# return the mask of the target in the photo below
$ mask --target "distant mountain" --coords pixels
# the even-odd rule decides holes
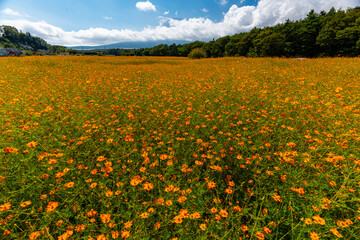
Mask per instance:
[[[147,48],[151,48],[158,45],[163,44],[171,45],[175,43],[176,44],[183,44],[190,43],[189,41],[175,40],[163,40],[159,41],[149,41],[143,42],[139,41],[133,42],[125,42],[96,46],[80,46],[68,47],[68,48],[76,50],[85,50],[106,49],[112,49],[116,48],[123,49],[134,49]]]

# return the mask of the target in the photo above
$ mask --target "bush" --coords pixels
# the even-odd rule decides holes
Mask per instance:
[[[189,58],[193,59],[197,59],[206,58],[206,52],[202,49],[200,48],[196,48],[192,50],[188,55]]]

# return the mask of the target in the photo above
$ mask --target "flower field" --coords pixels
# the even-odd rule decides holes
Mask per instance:
[[[275,58],[231,58],[191,60],[185,58],[125,57],[31,57],[0,58],[0,239],[179,239],[360,239],[360,58],[310,59],[306,61]]]

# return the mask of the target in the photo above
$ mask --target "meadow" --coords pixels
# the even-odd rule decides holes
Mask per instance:
[[[302,61],[277,58],[228,58],[193,60],[183,58],[151,57],[42,57],[0,58],[0,239],[85,239],[89,240],[122,239],[260,239],[360,239],[360,58],[327,58]]]

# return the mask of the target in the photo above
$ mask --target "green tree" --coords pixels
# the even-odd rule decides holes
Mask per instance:
[[[189,54],[188,57],[192,59],[197,59],[206,58],[206,53],[203,49],[199,48],[197,48],[193,49]]]

